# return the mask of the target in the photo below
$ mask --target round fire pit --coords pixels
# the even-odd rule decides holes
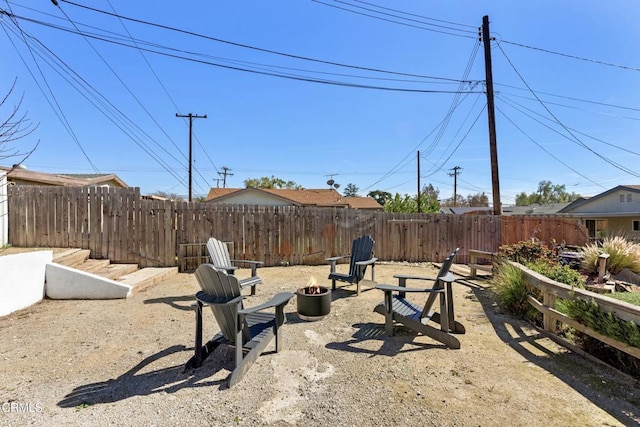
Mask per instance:
[[[296,293],[298,316],[302,319],[308,321],[315,321],[320,320],[330,313],[331,305],[331,291],[329,288],[321,287],[308,287],[299,289]]]

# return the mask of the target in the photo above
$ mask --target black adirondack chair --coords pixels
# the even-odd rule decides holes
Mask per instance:
[[[453,349],[460,349],[460,341],[451,334],[456,333],[462,334],[466,332],[463,325],[455,320],[452,289],[452,285],[456,278],[449,270],[459,249],[457,247],[444,261],[436,277],[429,277],[405,275],[394,275],[399,281],[399,286],[383,285],[375,286],[385,293],[384,301],[375,307],[374,311],[385,316],[385,332],[392,337],[394,333],[394,322],[401,324],[417,332],[428,336],[440,342]],[[406,299],[406,293],[429,293],[425,305],[420,306]],[[433,281],[433,286],[429,288],[410,288],[406,286],[407,280],[424,280]],[[440,329],[430,325],[429,320],[439,324]],[[434,307],[435,303],[439,296],[439,312]]]
[[[262,279],[257,274],[257,268],[265,264],[261,261],[243,260],[231,260],[230,257],[227,245],[223,242],[212,237],[207,241],[207,250],[212,263],[217,269],[221,269],[232,275],[235,275],[235,270],[238,268],[236,264],[245,264],[249,265],[251,269],[251,273],[250,277],[239,279],[240,286],[243,288],[250,286],[251,288],[251,295],[256,295],[256,285],[263,283]]]
[[[372,281],[375,280],[375,263],[378,259],[373,256],[374,241],[370,235],[363,235],[353,241],[352,246],[351,254],[342,256],[331,257],[325,259],[331,264],[329,277],[327,278],[332,280],[332,289],[336,290],[336,280],[357,285],[357,295],[360,295],[360,282],[364,277],[367,266],[371,265]],[[348,273],[340,273],[336,271],[337,265],[337,261],[345,258],[350,258],[349,269]]]
[[[202,264],[197,268],[195,275],[202,290],[196,294],[196,321],[195,354],[185,365],[184,372],[200,367],[205,359],[221,344],[227,344],[235,347],[235,366],[228,379],[229,388],[235,385],[249,369],[252,364],[264,351],[275,336],[276,352],[281,348],[280,328],[285,323],[284,308],[294,294],[287,292],[277,294],[269,302],[248,308],[244,307],[239,283],[236,277],[228,274],[223,270],[219,270],[210,264]],[[210,306],[221,331],[202,346],[202,309],[204,305]],[[272,313],[263,311],[272,308]]]

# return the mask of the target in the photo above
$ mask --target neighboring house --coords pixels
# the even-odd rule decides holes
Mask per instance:
[[[240,189],[228,188],[211,188],[205,201],[209,203],[226,204],[260,205],[265,206],[305,206],[328,207],[338,207],[359,209],[382,210],[382,206],[374,199],[370,197],[345,197],[341,195],[334,189],[269,189],[247,188]]]
[[[559,213],[562,209],[566,207],[569,203],[551,203],[549,204],[536,204],[524,206],[503,206],[503,215],[555,215]]]
[[[558,203],[554,204],[539,204],[524,206],[503,206],[502,211],[502,215],[556,215],[560,210],[568,205],[568,203]],[[442,207],[439,212],[444,214],[471,215],[493,214],[493,207],[466,207]]]
[[[579,222],[587,226],[590,239],[600,239],[610,235],[621,235],[631,239],[640,239],[640,185],[620,185],[597,195],[587,198],[581,197],[558,212],[563,214],[578,218]]]
[[[121,188],[129,186],[115,174],[55,174],[43,172],[32,171],[23,167],[18,166],[14,167],[8,167],[0,166],[0,171],[7,171],[8,185],[28,185],[51,186],[95,186],[100,187],[104,186]]]

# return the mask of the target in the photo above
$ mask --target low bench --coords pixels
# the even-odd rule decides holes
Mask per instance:
[[[468,265],[470,270],[470,277],[476,277],[477,270],[481,270],[485,271],[492,272],[493,268],[493,263],[495,254],[491,252],[478,250],[469,250],[468,253],[469,253],[470,261]],[[484,259],[484,263],[480,263],[478,262]]]

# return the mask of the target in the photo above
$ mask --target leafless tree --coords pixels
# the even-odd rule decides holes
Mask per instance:
[[[0,102],[0,117],[7,117],[0,122],[0,161],[5,161],[8,159],[20,159],[15,163],[19,164],[25,161],[35,150],[40,142],[38,141],[33,148],[28,151],[19,150],[16,146],[16,142],[29,136],[37,129],[38,125],[33,123],[27,116],[27,112],[21,112],[24,95],[23,93],[16,104],[10,105],[16,86],[17,79],[14,80],[10,88]]]

